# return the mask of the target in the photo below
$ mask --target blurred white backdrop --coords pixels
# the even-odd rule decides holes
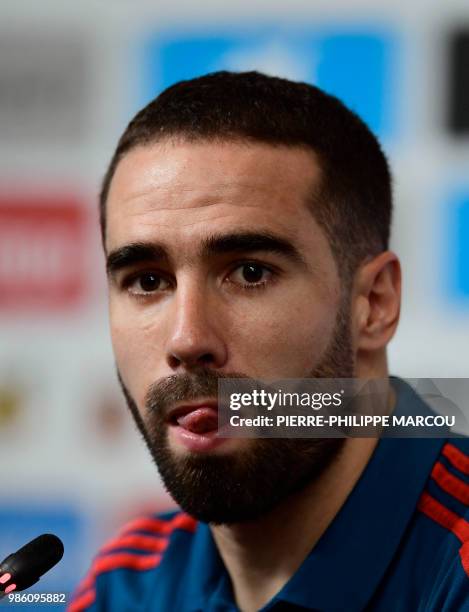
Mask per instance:
[[[97,226],[97,198],[99,184],[119,136],[135,111],[164,87],[178,79],[222,68],[258,70],[319,84],[352,105],[377,132],[390,159],[394,173],[395,201],[392,246],[401,259],[404,275],[401,323],[389,349],[390,372],[404,377],[468,377],[469,330],[469,107],[463,123],[451,128],[451,108],[464,105],[452,91],[452,66],[459,61],[469,74],[469,6],[465,0],[430,3],[422,0],[367,2],[331,0],[313,3],[302,0],[283,2],[239,0],[231,5],[191,0],[170,3],[125,1],[65,3],[61,1],[16,2],[0,4],[0,456],[3,469],[3,492],[0,511],[4,526],[0,554],[4,556],[41,531],[55,531],[67,545],[64,562],[41,583],[41,590],[67,591],[75,582],[101,541],[125,519],[146,508],[168,508],[171,504],[125,408],[116,381],[108,330],[103,262]],[[450,54],[458,30],[466,46],[459,58]]]

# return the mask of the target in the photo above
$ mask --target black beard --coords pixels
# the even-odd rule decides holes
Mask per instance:
[[[230,524],[254,520],[271,511],[280,503],[318,477],[338,457],[346,438],[274,439],[262,438],[243,441],[245,448],[237,453],[175,456],[168,444],[168,425],[166,417],[169,408],[177,402],[187,401],[203,397],[217,397],[219,378],[248,378],[243,374],[236,372],[220,374],[209,368],[199,367],[190,372],[173,375],[151,385],[145,399],[145,415],[144,419],[118,371],[118,378],[129,408],[154,460],[168,492],[183,510],[200,521],[215,524]],[[338,313],[333,337],[320,363],[305,377],[310,378],[352,378],[355,373],[350,331],[348,303],[344,302]]]

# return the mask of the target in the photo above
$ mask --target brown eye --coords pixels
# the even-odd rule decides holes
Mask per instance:
[[[135,277],[128,285],[128,291],[133,294],[138,295],[142,295],[151,294],[155,292],[166,290],[169,286],[169,282],[156,273],[150,272],[142,273]]]
[[[274,275],[274,274],[267,266],[254,262],[247,262],[238,266],[231,274],[230,282],[239,286],[244,289],[260,289],[268,285]]]
[[[143,275],[139,279],[139,284],[141,289],[146,292],[150,292],[155,290],[159,288],[161,278],[154,274],[151,273]]]
[[[242,267],[242,274],[243,280],[249,283],[256,283],[260,282],[263,276],[264,268],[260,265],[249,263],[251,264],[244,264]]]

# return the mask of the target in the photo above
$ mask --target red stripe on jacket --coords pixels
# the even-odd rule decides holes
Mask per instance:
[[[469,457],[454,445],[450,443],[446,443],[442,450],[442,454],[449,460],[452,465],[465,474],[469,476]]]
[[[131,548],[153,552],[163,552],[167,546],[168,541],[167,537],[163,538],[138,534],[127,534],[117,537],[106,544],[100,549],[100,554],[107,553],[120,548]]]
[[[434,466],[431,473],[432,478],[436,481],[441,488],[448,493],[467,506],[469,506],[469,485],[454,475],[441,463],[437,462]]]
[[[76,590],[77,595],[68,607],[66,612],[81,612],[91,605],[95,601],[96,593],[94,585],[98,574],[117,569],[130,569],[140,571],[154,569],[160,562],[162,558],[161,554],[148,555],[144,554],[123,552],[117,553],[112,551],[122,547],[138,548],[146,551],[151,550],[159,553],[164,551],[168,544],[170,534],[178,528],[192,532],[196,530],[197,520],[181,512],[168,521],[146,517],[137,519],[124,526],[119,535],[101,548],[87,575],[81,582]],[[157,538],[142,534],[128,533],[137,529],[144,530],[166,537]],[[100,556],[103,552],[105,556]]]
[[[182,513],[177,515],[168,521],[149,517],[145,517],[134,520],[124,526],[120,532],[121,535],[127,532],[141,530],[162,535],[166,535],[170,533],[175,529],[182,529],[193,533],[196,529],[197,521],[188,515]]]
[[[419,503],[419,509],[442,526],[453,532],[462,542],[459,552],[460,560],[465,573],[469,578],[469,523],[464,519],[441,504],[427,493],[425,491]],[[469,507],[469,485],[448,470],[441,462],[437,462],[432,469],[431,476],[441,489],[465,505]],[[442,455],[449,461],[452,466],[464,474],[469,476],[469,457],[452,443],[446,443],[442,450]]]
[[[469,522],[444,506],[424,490],[418,504],[418,509],[436,522],[456,535],[462,543],[469,541]]]

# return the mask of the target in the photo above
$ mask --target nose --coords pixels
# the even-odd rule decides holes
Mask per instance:
[[[179,285],[171,305],[170,328],[166,350],[166,360],[171,369],[190,368],[197,366],[220,368],[224,365],[227,359],[227,350],[226,345],[221,335],[221,328],[219,314],[216,309],[215,300],[210,298],[208,289],[200,283],[195,283],[185,286]]]

